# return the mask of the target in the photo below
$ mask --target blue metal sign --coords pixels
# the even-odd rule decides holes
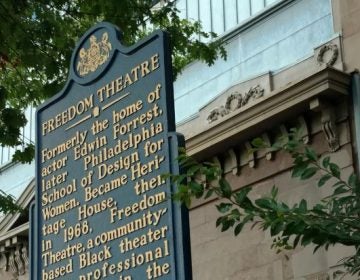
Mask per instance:
[[[178,172],[176,160],[178,146],[183,140],[175,132],[171,60],[166,34],[160,31],[131,47],[124,47],[120,42],[121,34],[112,24],[100,23],[89,30],[81,39],[72,56],[68,82],[62,91],[37,110],[36,193],[36,204],[32,214],[31,279],[51,280],[56,279],[72,279],[87,280],[104,278],[121,280],[140,279],[191,279],[191,266],[187,212],[178,204],[172,202],[171,195],[173,186],[162,178],[161,174]]]

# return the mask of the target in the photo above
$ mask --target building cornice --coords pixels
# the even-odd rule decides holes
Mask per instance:
[[[330,67],[326,67],[298,81],[293,82],[285,87],[272,92],[251,106],[243,110],[236,111],[224,117],[219,121],[209,124],[209,128],[201,132],[186,139],[186,148],[188,154],[201,159],[222,151],[223,147],[228,147],[257,135],[268,128],[269,124],[274,125],[311,109],[311,102],[316,99],[324,100],[333,104],[343,97],[348,95],[348,91],[350,84],[350,75],[346,73]]]

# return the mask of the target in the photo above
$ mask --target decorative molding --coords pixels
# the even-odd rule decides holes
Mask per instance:
[[[267,133],[263,133],[261,137],[265,143],[266,145],[270,147],[271,145],[271,143],[269,135]],[[267,148],[266,151],[266,159],[270,161],[271,160],[273,159],[273,153],[270,148]]]
[[[260,85],[256,85],[258,86],[252,87],[244,94],[239,93],[236,91],[228,96],[228,97],[224,105],[221,106],[212,110],[207,118],[208,122],[211,123],[219,119],[219,117],[223,117],[234,111],[235,111],[248,104],[251,99],[253,100],[262,97],[264,94],[264,90]]]
[[[297,118],[299,133],[300,133],[299,137],[300,136],[304,144],[308,144],[310,141],[310,133],[308,127],[308,126],[304,117],[305,116],[300,116]]]
[[[248,163],[250,168],[255,168],[255,153],[251,144],[248,140],[247,142],[246,140],[245,145],[247,151],[248,159]]]
[[[289,134],[285,125],[284,124],[280,124],[279,126],[280,136],[281,143],[287,143],[289,140]]]
[[[226,159],[224,165],[224,172],[227,173],[231,171],[234,175],[239,175],[240,173],[239,163],[238,158],[235,151],[232,148],[226,151]],[[226,163],[228,163],[228,166],[226,166]]]
[[[24,275],[26,271],[25,270],[25,263],[23,259],[22,258],[22,252],[20,244],[19,243],[16,247],[14,254],[15,256],[15,260],[17,267],[17,271],[18,275]]]
[[[219,157],[215,156],[212,158],[212,162],[217,166],[221,168],[222,168],[222,165],[220,160]]]
[[[334,65],[339,55],[339,50],[337,45],[333,43],[329,43],[324,45],[319,49],[319,51],[317,57],[317,61],[319,65],[321,65],[325,64],[326,66],[330,66]],[[327,53],[331,53],[330,58],[327,59],[327,61],[324,60],[326,52]]]
[[[221,172],[222,173],[223,173],[223,167],[222,162],[220,158],[221,157],[215,156],[212,157],[212,162],[217,166],[220,168]],[[217,180],[221,178],[222,174],[219,174],[219,176],[213,181],[209,182],[205,182],[206,184],[213,185],[217,184],[216,181]]]
[[[11,250],[9,256],[8,262],[10,270],[10,271],[15,278],[16,276],[15,280],[19,274],[18,273],[17,264],[16,266],[15,257],[15,251],[13,250]]]
[[[310,102],[310,109],[314,111],[319,112],[321,113],[321,117],[322,129],[324,133],[326,139],[328,143],[329,149],[330,152],[334,152],[338,150],[340,148],[339,137],[336,129],[336,125],[335,121],[336,119],[335,110],[334,106],[329,103],[324,101],[317,98]]]
[[[328,273],[324,272],[319,272],[321,273],[312,274],[305,277],[306,280],[330,280],[330,277]]]
[[[250,138],[237,144],[236,146],[225,151],[223,153],[217,154],[209,160],[221,168],[223,173],[222,175],[230,173],[237,176],[242,176],[240,171],[243,166],[247,165],[251,168],[256,168],[256,161],[264,157],[269,161],[273,159],[275,151],[270,148],[264,149],[265,153],[257,153],[253,147]],[[278,135],[279,139],[285,142],[289,139],[289,134],[285,124],[280,124],[277,128],[280,133]],[[270,138],[269,133],[265,132],[260,136],[266,144],[269,148],[272,144]],[[198,176],[196,179],[199,183],[204,184],[206,181],[206,177]],[[301,115],[300,119],[305,122],[304,118]],[[305,132],[304,135],[308,135]]]
[[[0,271],[8,271],[8,257],[6,253],[5,252],[1,252],[0,255]]]
[[[229,113],[225,107],[223,106],[218,107],[220,108],[216,108],[212,110],[207,118],[208,122],[210,123],[215,121],[218,120],[219,117],[222,117],[228,114]]]
[[[351,78],[349,74],[333,68],[324,68],[303,79],[293,83],[286,87],[263,97],[263,102],[258,102],[252,106],[238,114],[232,114],[226,117],[226,121],[220,122],[206,130],[202,131],[191,136],[186,139],[186,149],[188,154],[194,156],[200,161],[205,158],[209,159],[214,155],[223,153],[230,147],[253,138],[269,129],[269,124],[275,126],[285,122],[309,111],[309,104],[312,99],[323,97],[332,102],[338,102],[347,98]]]
[[[24,262],[25,267],[25,271],[28,271],[29,267],[29,260],[28,243],[26,242],[24,242],[24,244],[21,250],[21,256]]]

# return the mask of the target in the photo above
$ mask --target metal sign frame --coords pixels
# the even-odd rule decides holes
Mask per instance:
[[[179,146],[184,146],[183,137],[175,133],[174,106],[170,49],[167,34],[159,30],[129,48],[120,44],[121,32],[111,24],[103,22],[96,25],[86,32],[80,40],[72,55],[68,81],[62,91],[39,107],[36,116],[36,201],[31,212],[31,279],[119,279],[192,279],[188,214],[186,209],[170,199],[175,187],[167,180],[163,180],[161,174],[169,173],[176,174],[179,170],[176,159]]]

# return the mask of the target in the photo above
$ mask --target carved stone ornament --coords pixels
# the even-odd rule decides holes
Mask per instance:
[[[222,117],[228,114],[230,112],[223,106],[221,106],[221,107],[213,109],[210,113],[207,119],[210,124],[212,122],[218,120],[219,117]]]
[[[0,276],[9,276],[4,278],[7,279],[18,280],[22,275],[26,275],[27,272],[28,274],[29,266],[28,246],[27,241],[23,243],[17,243],[14,247],[10,247],[4,250],[6,251],[0,253]]]
[[[109,57],[110,52],[112,48],[111,44],[108,40],[108,34],[106,31],[102,36],[100,42],[97,42],[97,39],[95,35],[92,35],[89,40],[90,40],[90,47],[87,49],[81,48],[79,52],[79,60],[77,66],[77,71],[80,76],[84,76],[90,73],[95,71],[98,67],[106,62]]]
[[[325,66],[330,66],[334,65],[339,55],[339,50],[337,45],[335,44],[330,43],[325,45],[324,45],[321,47],[317,56],[317,62],[321,65],[325,63],[327,65]],[[330,54],[330,58],[325,61],[324,62],[325,53],[326,53],[329,52]]]
[[[310,102],[310,109],[321,113],[321,119],[322,129],[329,146],[329,152],[333,152],[337,151],[340,147],[339,137],[336,126],[336,115],[335,106],[322,100],[315,99]]]
[[[236,92],[232,94],[227,98],[225,105],[225,108],[230,111],[233,111],[241,107],[242,97],[242,95],[237,92]]]
[[[212,110],[207,118],[208,122],[211,123],[219,119],[219,117],[222,117],[248,104],[251,98],[252,99],[256,99],[263,96],[264,94],[264,89],[259,85],[250,88],[249,91],[244,94],[243,94],[236,92],[233,93],[228,97],[224,106],[223,105],[218,108],[216,108]]]
[[[320,272],[320,273],[313,274],[305,277],[306,280],[330,280],[330,275],[329,277],[328,273],[324,272]]]

